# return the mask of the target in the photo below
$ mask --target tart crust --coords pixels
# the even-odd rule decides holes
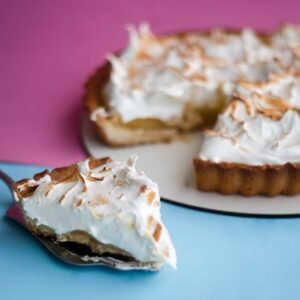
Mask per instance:
[[[299,183],[300,179],[300,163],[288,163],[281,165],[270,165],[256,166],[234,163],[225,163],[227,162],[217,163],[203,160],[199,158],[194,158],[194,165],[197,188],[200,190],[207,192],[217,192],[228,195],[235,194],[246,196],[262,195],[272,197],[280,194],[287,195],[295,195],[300,193],[300,187]]]

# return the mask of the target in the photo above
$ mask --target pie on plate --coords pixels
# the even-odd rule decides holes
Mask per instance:
[[[86,87],[85,106],[101,140],[111,146],[123,146],[170,141],[194,130],[200,130],[206,135],[198,153],[194,159],[197,187],[204,191],[215,191],[224,194],[241,194],[246,196],[259,195],[274,196],[280,194],[292,195],[300,192],[297,183],[299,179],[300,147],[299,132],[299,96],[300,44],[300,27],[285,23],[270,33],[259,33],[250,29],[234,30],[216,29],[206,32],[188,32],[157,36],[153,35],[147,25],[142,25],[139,29],[129,28],[130,38],[128,47],[118,55],[108,55],[108,62],[97,70],[87,83]]]

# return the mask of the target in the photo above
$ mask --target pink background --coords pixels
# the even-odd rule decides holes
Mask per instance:
[[[127,36],[124,27],[127,23],[138,24],[143,21],[148,21],[156,33],[192,28],[205,28],[218,25],[238,27],[243,26],[251,26],[261,29],[269,29],[283,21],[288,21],[296,23],[300,21],[299,0],[276,0],[272,1],[252,0],[245,1],[231,0],[219,1],[215,0],[205,1],[180,0],[175,1],[165,0],[118,1],[116,0],[74,1],[51,0],[47,1],[35,0],[22,1],[2,0],[0,6],[0,160],[23,162],[57,166],[67,164],[84,158],[85,154],[80,144],[79,134],[83,85],[88,76],[103,60],[107,52],[113,51],[126,45]]]

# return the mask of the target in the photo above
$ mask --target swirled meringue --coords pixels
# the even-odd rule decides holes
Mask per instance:
[[[237,163],[251,165],[263,165],[268,164],[275,165],[279,165],[287,163],[300,163],[300,76],[285,75],[283,76],[274,76],[269,82],[253,84],[244,82],[239,84],[236,89],[235,99],[219,117],[216,125],[214,129],[206,132],[204,140],[199,153],[199,159],[218,163],[223,162]]]
[[[175,250],[168,233],[162,222],[160,214],[160,199],[157,184],[152,181],[142,172],[138,172],[135,168],[136,157],[132,156],[125,162],[114,161],[110,158],[96,159],[88,159],[68,168],[68,174],[58,180],[55,172],[61,172],[55,169],[52,173],[45,172],[32,179],[18,183],[15,194],[16,200],[20,202],[26,217],[35,220],[37,226],[43,225],[52,229],[58,237],[65,234],[79,230],[84,232],[103,244],[113,246],[125,251],[141,262],[153,262],[161,266],[165,261],[175,268],[176,264],[176,257]]]
[[[204,108],[213,108],[219,105],[220,98],[231,99],[237,80],[260,81],[268,79],[270,74],[284,71],[292,67],[298,69],[300,68],[299,55],[300,30],[298,26],[286,25],[267,35],[261,35],[249,29],[244,29],[239,32],[227,31],[216,29],[206,34],[194,32],[181,35],[154,36],[146,24],[142,24],[138,29],[131,26],[129,30],[130,37],[128,46],[119,56],[109,55],[108,58],[112,65],[110,80],[105,89],[110,111],[119,115],[124,123],[137,119],[150,118],[157,118],[165,122],[181,118],[187,104],[192,103],[195,107]],[[97,109],[92,116],[96,120]]]

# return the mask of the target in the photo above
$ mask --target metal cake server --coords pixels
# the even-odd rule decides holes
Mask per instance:
[[[155,264],[149,263],[143,263],[136,261],[132,258],[119,255],[110,255],[109,253],[105,253],[102,255],[92,253],[88,246],[83,245],[71,242],[59,242],[51,238],[38,235],[34,235],[47,249],[59,259],[67,263],[80,266],[93,266],[98,265],[123,270],[132,270],[136,269],[145,270],[156,270]],[[24,227],[29,231],[25,222],[20,204],[14,201],[14,202],[8,210],[6,216],[15,221]],[[13,197],[13,191],[12,186],[14,182],[13,179],[0,169],[0,177],[6,184],[9,188]]]

